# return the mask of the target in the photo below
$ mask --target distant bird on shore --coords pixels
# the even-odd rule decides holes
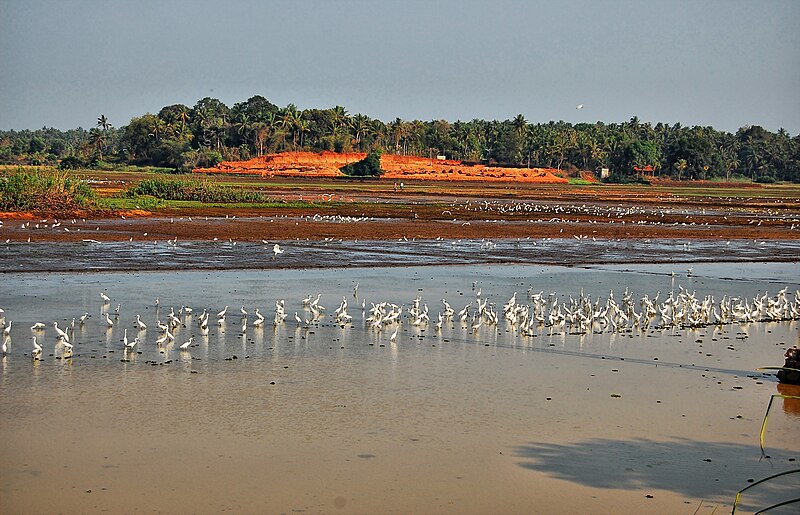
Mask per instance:
[[[276,243],[273,248],[273,259],[278,255],[283,253],[284,251],[280,246],[280,245]]]

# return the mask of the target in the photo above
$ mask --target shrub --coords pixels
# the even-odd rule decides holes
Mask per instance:
[[[94,207],[96,200],[96,195],[87,184],[68,176],[65,172],[57,171],[26,171],[20,170],[10,175],[0,178],[0,211],[29,211],[45,213],[66,213]]]
[[[164,200],[234,203],[240,202],[249,203],[268,202],[270,199],[262,193],[243,190],[231,187],[222,186],[206,180],[182,179],[167,179],[155,178],[143,180],[126,191],[126,197],[133,198],[143,196],[148,196]]]
[[[62,159],[58,166],[59,169],[65,170],[85,168],[86,163],[77,156],[73,155],[72,156],[68,156]]]
[[[755,177],[754,182],[758,183],[767,184],[772,184],[777,182],[776,178],[770,175],[765,175],[763,176]]]
[[[380,167],[380,153],[376,151],[372,151],[362,160],[342,167],[341,170],[345,175],[357,177],[378,177],[384,172]]]

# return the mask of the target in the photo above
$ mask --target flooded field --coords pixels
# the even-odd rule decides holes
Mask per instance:
[[[800,400],[776,398],[765,436],[767,458],[761,456],[758,433],[772,394],[799,395],[756,367],[782,365],[784,349],[799,342],[800,322],[773,317],[798,305],[799,263],[707,262],[690,258],[702,242],[668,245],[690,254],[684,263],[559,266],[552,264],[516,264],[506,257],[521,244],[463,241],[460,256],[508,250],[500,262],[450,259],[440,251],[452,242],[406,242],[402,252],[355,243],[286,244],[273,269],[186,270],[199,262],[190,242],[167,257],[124,244],[53,244],[36,259],[22,253],[3,257],[5,270],[105,269],[101,272],[3,273],[0,302],[9,332],[9,350],[0,363],[0,513],[154,512],[201,513],[718,513],[729,512],[736,492],[755,480],[798,467]],[[746,492],[743,513],[796,496],[797,474]],[[691,323],[681,308],[709,300],[718,317],[712,324]],[[401,266],[442,255],[437,266]],[[665,252],[663,247],[641,252],[637,260]],[[68,344],[58,338],[54,323],[68,334]],[[43,349],[34,360],[33,336]],[[107,260],[123,249],[129,259]],[[244,244],[223,251],[246,252]],[[266,247],[252,244],[253,256]],[[659,314],[647,316],[649,302]]]

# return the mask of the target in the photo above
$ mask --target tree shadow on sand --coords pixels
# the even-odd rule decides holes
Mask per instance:
[[[646,489],[668,490],[694,498],[732,504],[737,491],[747,486],[749,478],[757,480],[783,471],[800,468],[796,453],[787,456],[787,451],[773,450],[772,458],[760,459],[759,446],[680,439],[661,441],[639,438],[624,441],[598,438],[582,442],[562,444],[533,442],[515,447],[515,456],[522,459],[518,464],[525,468],[545,473],[549,476],[597,488],[637,490]],[[779,481],[769,482],[752,489],[743,500],[742,507],[765,507],[780,501],[797,497],[797,487],[800,474],[792,474]]]

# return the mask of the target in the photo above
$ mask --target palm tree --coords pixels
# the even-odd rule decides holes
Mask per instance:
[[[331,112],[334,124],[334,133],[338,129],[340,129],[348,125],[349,121],[349,116],[347,112],[344,107],[337,105],[332,108]]]
[[[182,136],[185,132],[187,124],[190,118],[190,113],[188,107],[181,105],[178,109],[177,115],[176,117],[178,121],[179,121],[181,125],[179,134]]]
[[[361,136],[368,130],[369,124],[369,119],[367,116],[360,114],[356,114],[350,121],[349,127],[352,131],[356,145],[360,151],[361,149]]]
[[[160,136],[166,131],[166,125],[164,121],[157,117],[154,117],[150,126],[151,135],[159,142]]]
[[[96,128],[92,128],[89,133],[90,142],[92,147],[96,148],[99,154],[99,160],[103,161],[102,160],[103,156],[103,145],[105,141],[105,136],[102,131],[101,131]]]
[[[680,181],[682,177],[682,173],[689,167],[688,163],[686,159],[682,158],[675,162],[674,166],[678,172],[678,181]]]
[[[253,124],[253,128],[254,146],[258,146],[258,156],[262,156],[264,153],[264,144],[268,137],[270,132],[269,128],[267,124],[263,122],[257,122]]]
[[[101,115],[97,120],[97,127],[98,127],[102,128],[104,132],[107,132],[111,127],[111,125],[105,115],[101,114]]]
[[[286,145],[286,140],[285,138],[287,134],[291,134],[292,138],[293,146],[296,146],[297,141],[296,140],[297,134],[296,127],[297,121],[301,119],[302,112],[298,111],[294,104],[290,104],[280,111],[278,122],[278,126],[282,130],[278,133],[281,135],[283,143],[284,150]]]
[[[97,118],[97,122],[96,126],[102,128],[103,134],[103,139],[102,143],[105,144],[108,140],[108,132],[112,125],[108,121],[108,120],[104,114],[101,114],[101,116]],[[101,151],[101,160],[102,158],[102,148]]]
[[[242,113],[234,123],[234,128],[237,134],[238,134],[242,141],[247,142],[248,140],[248,133],[252,130],[252,126],[250,122],[250,117],[246,113]]]
[[[296,133],[299,133],[300,137],[300,143],[299,143],[301,150],[304,146],[304,136],[310,129],[308,120],[299,116],[295,121],[294,126]],[[300,114],[302,115],[302,111]]]
[[[525,118],[522,114],[518,114],[512,121],[512,125],[515,131],[520,138],[524,137],[525,130],[527,126],[527,122]]]
[[[393,121],[388,123],[388,128],[392,136],[392,140],[394,144],[395,153],[399,153],[400,143],[404,136],[403,132],[404,126],[404,122],[398,117]]]

